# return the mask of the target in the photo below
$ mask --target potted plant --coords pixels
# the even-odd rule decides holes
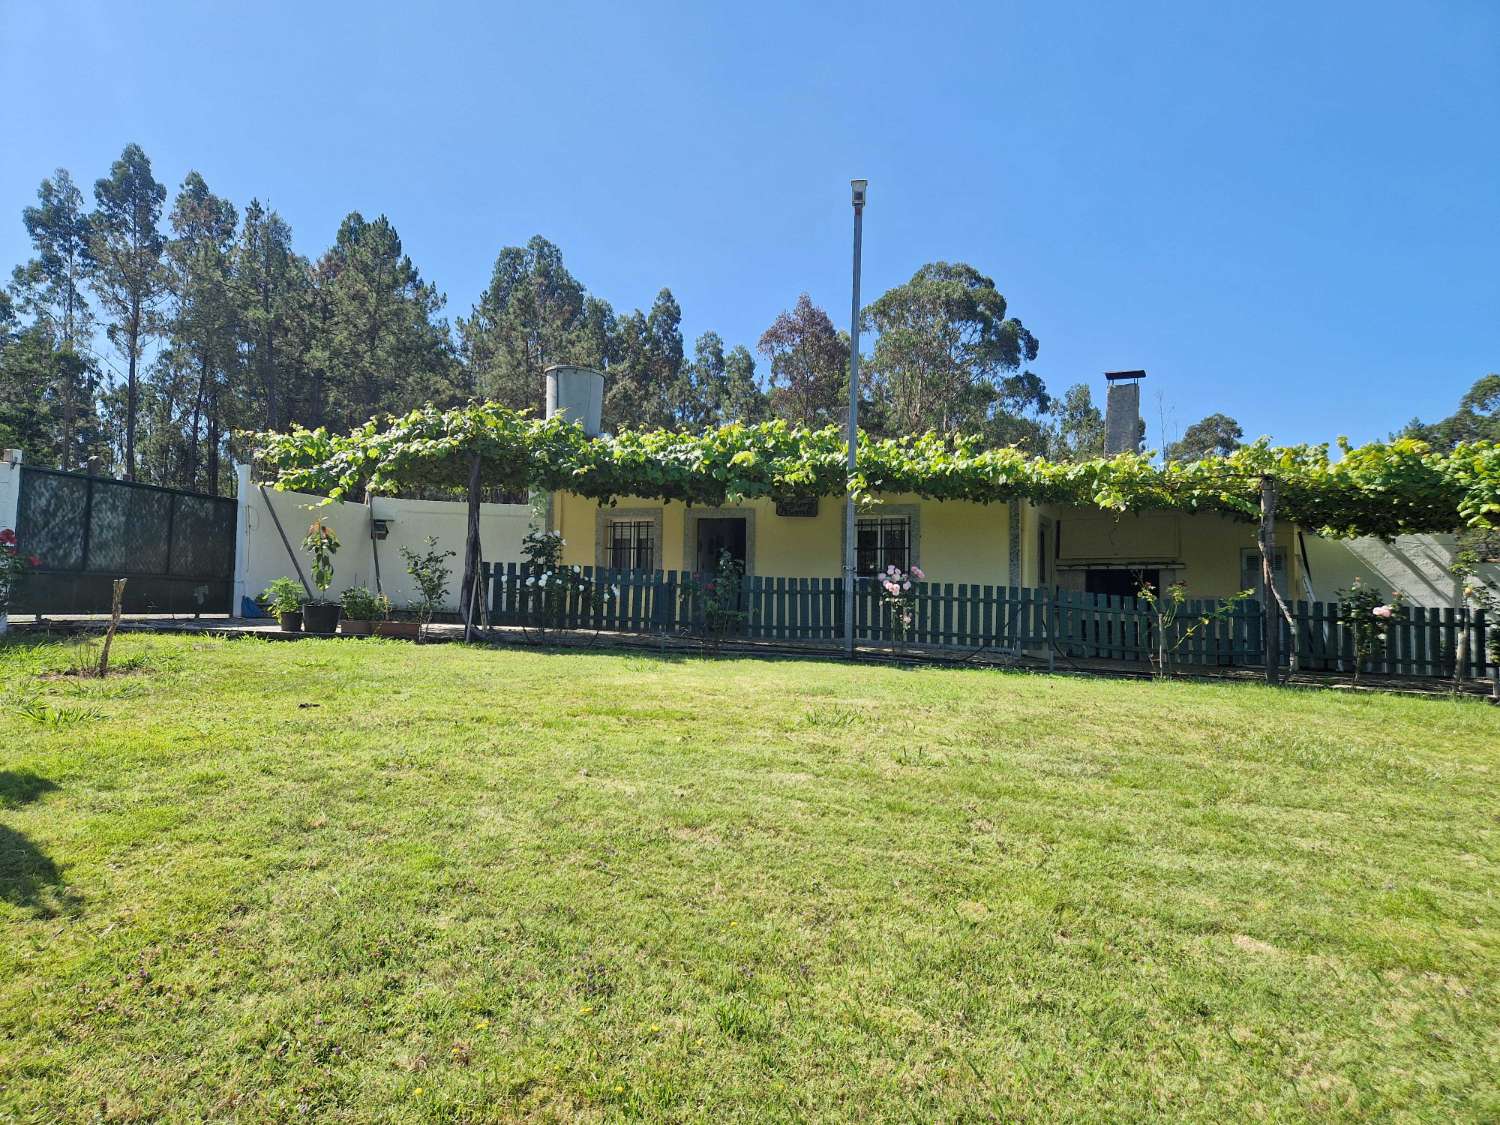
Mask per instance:
[[[389,614],[390,602],[384,595],[376,595],[365,587],[353,587],[344,592],[341,598],[342,618],[339,624],[339,631],[346,635],[368,635],[372,633],[374,625],[384,620]]]
[[[445,600],[451,571],[446,561],[457,554],[453,551],[439,551],[437,537],[427,536],[426,541],[427,551],[419,553],[407,547],[400,548],[407,565],[407,571],[417,588],[420,596],[419,619],[414,622],[382,622],[377,631],[380,635],[420,638],[424,627],[430,620],[434,609]]]
[[[300,632],[302,628],[302,608],[306,599],[302,586],[290,578],[283,576],[273,580],[261,594],[259,600],[268,612],[277,618],[281,629],[286,632]]]
[[[312,557],[312,571],[313,583],[320,595],[320,599],[308,601],[303,608],[304,628],[308,633],[333,634],[336,630],[341,610],[340,603],[326,599],[326,592],[333,579],[332,557],[339,548],[339,541],[334,531],[320,519],[312,523],[302,544]]]
[[[5,635],[9,626],[8,613],[11,602],[26,576],[28,569],[40,566],[40,561],[35,555],[27,556],[21,554],[15,531],[10,528],[0,528],[0,635]]]

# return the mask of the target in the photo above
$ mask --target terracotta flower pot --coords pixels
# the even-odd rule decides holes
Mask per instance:
[[[301,611],[282,612],[277,615],[280,628],[285,632],[298,632],[302,630],[303,619]]]
[[[374,623],[374,631],[377,636],[410,639],[419,639],[421,626],[419,622],[411,621],[381,621]]]

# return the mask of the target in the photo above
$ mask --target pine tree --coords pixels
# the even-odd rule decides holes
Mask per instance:
[[[170,322],[170,348],[196,376],[184,413],[187,456],[183,484],[198,488],[200,463],[205,466],[205,489],[216,493],[220,484],[219,455],[227,420],[237,416],[235,397],[239,387],[238,319],[231,284],[231,256],[238,220],[234,205],[212,193],[199,173],[190,171],[175,201],[169,221],[174,235],[167,247],[169,286],[175,302]],[[178,402],[174,380],[167,404],[169,413]]]
[[[684,366],[675,398],[678,404],[678,423],[685,428],[698,429],[736,422],[754,423],[764,420],[768,414],[768,404],[755,379],[754,358],[742,344],[726,352],[722,338],[715,331],[702,334],[695,343],[694,360]]]
[[[23,220],[37,256],[14,270],[12,287],[19,310],[34,317],[34,326],[50,340],[53,353],[46,363],[51,373],[45,391],[56,407],[56,425],[43,446],[65,470],[85,462],[97,437],[94,402],[99,375],[90,347],[93,315],[83,291],[94,268],[90,224],[82,195],[66,169],[58,169],[50,179],[43,179],[37,193],[38,205],[23,209]]]
[[[460,397],[459,372],[453,356],[446,322],[433,320],[446,301],[434,286],[423,282],[390,222],[383,215],[369,223],[356,211],[343,221],[334,245],[318,268],[324,318],[309,358],[327,376],[328,422],[344,429],[357,425],[376,415],[407,410],[422,403],[451,404]]]
[[[611,335],[617,329],[612,312],[604,301],[586,297],[584,288],[565,268],[559,248],[538,234],[523,247],[507,246],[497,256],[490,284],[467,319],[460,318],[457,327],[472,392],[516,409],[542,410],[544,395],[544,370],[555,363],[575,363],[605,366]]]
[[[291,229],[278,213],[253,198],[246,209],[240,235],[232,253],[232,288],[246,364],[246,383],[243,396],[247,410],[246,424],[269,430],[281,430],[294,420],[308,422],[318,418],[307,401],[306,320],[311,310],[312,286],[309,262],[292,249]]]
[[[682,423],[683,410],[677,399],[683,392],[684,359],[680,308],[669,289],[661,289],[647,315],[638,310],[618,318],[604,405],[605,428],[611,430],[626,426],[643,429],[671,427]]]
[[[726,355],[724,381],[715,401],[715,424],[721,425],[733,422],[752,424],[764,421],[770,416],[769,402],[756,377],[754,357],[744,345],[737,345]]]
[[[107,329],[109,338],[124,357],[127,369],[122,452],[125,479],[135,479],[135,447],[139,392],[139,370],[145,344],[158,329],[155,309],[163,288],[163,238],[158,228],[166,189],[152,177],[150,161],[138,145],[129,144],[113,165],[109,176],[95,182],[96,211],[92,217],[92,252],[97,264],[90,280],[110,320]]]

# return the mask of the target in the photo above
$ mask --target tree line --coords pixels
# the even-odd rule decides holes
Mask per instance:
[[[321,426],[342,430],[428,402],[448,406],[480,398],[541,412],[545,367],[562,362],[596,367],[606,374],[604,427],[691,429],[776,418],[814,426],[845,420],[851,340],[805,292],[770,324],[752,348],[707,331],[686,347],[676,297],[663,287],[647,310],[617,311],[568,272],[559,248],[540,236],[499,251],[489,284],[466,316],[444,319],[446,298],[414,265],[389,218],[348,214],[327,250],[313,258],[296,250],[288,221],[259,198],[239,209],[190,170],[171,200],[142,148],[131,143],[92,188],[92,204],[65,168],[42,180],[34,203],[21,213],[33,250],[0,293],[0,445],[20,446],[34,462],[216,492],[229,486],[230,462],[247,456],[243,432]],[[1085,383],[1054,397],[1030,365],[1040,347],[990,278],[965,263],[934,262],[862,311],[873,345],[864,367],[862,422],[875,435],[960,431],[1065,461],[1102,453],[1104,421]],[[1220,414],[1199,425],[1205,443],[1239,442],[1238,426]]]

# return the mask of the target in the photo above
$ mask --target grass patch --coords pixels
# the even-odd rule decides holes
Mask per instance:
[[[1493,1120],[1500,1116],[1500,802],[1500,712],[1475,702],[1193,683],[1110,682],[961,670],[848,667],[836,662],[672,659],[329,640],[283,644],[126,634],[115,645],[146,676],[56,679],[71,655],[56,644],[0,645],[5,697],[86,717],[56,722],[0,706],[0,1118],[477,1121],[516,1119],[1354,1119]]]

